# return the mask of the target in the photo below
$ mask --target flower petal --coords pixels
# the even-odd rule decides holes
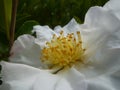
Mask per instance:
[[[1,62],[2,68],[2,72],[3,86],[0,87],[0,90],[53,90],[56,84],[59,79],[60,78],[55,75],[53,75],[44,70],[45,71],[35,68],[22,64],[18,64],[3,62]]]
[[[117,77],[120,79],[120,70],[118,70],[118,71],[112,74],[112,76]]]
[[[112,73],[120,68],[120,54],[119,56],[120,50],[120,22],[116,17],[116,16],[105,9],[100,7],[92,7],[87,13],[85,19],[85,23],[82,25],[81,26],[81,33],[84,45],[85,48],[86,46],[86,51],[85,53],[88,59],[88,60],[92,62],[92,67],[85,68],[87,69],[82,71],[85,73],[86,73],[87,76],[94,76],[91,74],[100,75],[102,73]]]
[[[54,30],[57,34],[57,35],[61,35],[58,33],[60,33],[62,29],[64,32],[65,37],[68,33],[76,33],[76,31],[80,31],[80,26],[73,17],[72,21],[71,19],[70,22],[66,25],[64,27],[58,26],[55,27]]]
[[[101,77],[97,78],[94,78],[87,81],[88,83],[88,90],[119,90],[115,87],[113,86],[115,85],[113,85],[111,80],[107,77]]]
[[[56,77],[51,77],[50,79],[50,76],[46,76],[48,77],[44,77],[40,78],[42,77],[37,78],[37,80],[35,83],[34,81],[33,90],[66,90],[66,89],[69,90],[73,90],[69,84],[68,83],[68,82],[63,79],[57,79],[57,80],[56,82]],[[40,88],[41,88],[42,89],[40,89]]]
[[[72,68],[71,69],[65,72],[61,73],[61,76],[63,76],[63,78],[67,80],[71,86],[73,90],[87,90],[87,83],[85,82],[85,78],[80,72],[79,73],[76,69]]]
[[[2,67],[2,73],[1,71],[3,83],[1,87],[0,88],[2,90],[80,90],[78,89],[82,90],[86,90],[86,83],[84,81],[83,75],[82,77],[81,74],[73,69],[67,72],[69,73],[63,75],[66,75],[62,77],[60,76],[62,75],[58,75],[49,73],[49,71],[45,70],[41,70],[37,68],[32,67],[27,65],[21,64],[10,63],[2,61],[1,63]]]
[[[91,7],[88,11],[85,17],[85,21],[84,24],[88,26],[86,27],[90,27],[94,29],[95,28],[103,28],[111,31],[113,29],[115,29],[113,28],[119,25],[115,22],[118,22],[116,16],[114,16],[114,14],[109,12],[109,11],[101,7],[95,6],[96,7]]]
[[[114,14],[120,19],[120,0],[111,0],[107,2],[104,6],[104,8],[110,11],[110,12]]]
[[[120,80],[118,78],[114,78],[110,76],[100,76],[102,77],[94,78],[87,80],[88,84],[88,90],[119,90],[120,86],[120,84],[119,86]]]
[[[63,29],[64,28],[59,25],[54,28],[54,32],[56,32],[59,36],[60,31],[63,30]]]
[[[11,50],[11,56],[9,58],[11,62],[13,62],[25,64],[31,65],[37,67],[43,66],[42,65],[39,59],[40,57],[40,46],[38,46],[38,45],[34,43],[35,38],[33,36],[27,35],[23,35],[19,37],[18,38],[14,43]]]
[[[75,70],[76,69],[72,69],[66,72],[60,73],[59,75],[59,73],[56,75],[60,77],[56,84],[55,83],[54,90],[65,90],[67,90],[65,89],[70,90],[87,90],[87,85],[85,81],[85,77],[84,79],[83,75],[79,74],[81,73]],[[40,79],[42,78],[38,79],[36,79],[40,82],[34,83],[36,84],[33,86],[38,87],[43,89],[44,88],[45,88],[43,84],[43,86],[43,87],[39,87],[39,84],[43,83],[42,84],[44,83],[45,85],[45,86],[49,86],[50,84],[48,83],[53,81],[49,79],[47,80],[50,82],[45,82],[46,83],[42,82],[41,81],[45,81],[43,80],[42,79],[44,78]],[[53,90],[53,89],[48,88],[49,90]],[[34,89],[37,90],[39,89]]]
[[[68,23],[68,24],[63,27],[63,31],[64,30],[66,34],[71,33],[77,33],[75,32],[80,30],[80,25],[76,22],[74,18]]]
[[[120,88],[120,70],[118,71],[115,73],[114,73],[109,77],[111,82],[114,86],[116,89],[117,90],[119,90]]]
[[[89,47],[94,46],[92,45],[96,43],[95,42],[97,43],[99,39],[103,39],[106,35],[108,35],[116,30],[118,30],[118,29],[120,26],[119,22],[120,22],[116,16],[112,13],[111,13],[107,10],[101,7],[95,6],[96,7],[91,7],[86,14],[85,19],[85,20],[84,24],[78,25],[76,26],[80,29],[77,30],[80,30],[83,43],[83,47]]]
[[[42,47],[44,47],[46,42],[46,41],[50,41],[54,33],[55,35],[56,33],[54,31],[47,26],[43,26],[37,25],[33,27],[33,32],[36,32],[37,37],[36,42],[38,44]]]

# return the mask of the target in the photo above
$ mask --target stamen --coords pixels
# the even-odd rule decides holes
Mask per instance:
[[[79,31],[77,32],[76,33],[76,34],[72,33],[65,35],[67,36],[62,35],[65,33],[62,31],[60,32],[60,36],[57,37],[54,33],[52,39],[50,42],[46,42],[46,48],[45,46],[42,50],[42,55],[41,60],[42,58],[43,63],[47,64],[48,66],[50,65],[52,67],[57,67],[55,66],[62,67],[70,67],[72,66],[78,61],[82,63],[83,62],[82,58],[84,54],[85,50],[85,49],[82,48],[82,41],[81,36]],[[75,35],[77,34],[77,38]]]
[[[63,30],[61,30],[60,35],[63,35]]]

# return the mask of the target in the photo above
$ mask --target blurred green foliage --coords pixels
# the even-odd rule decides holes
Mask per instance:
[[[101,6],[105,4],[108,0],[19,0],[17,11],[16,23],[15,36],[15,40],[19,35],[26,34],[31,34],[31,31],[34,25],[40,24],[41,25],[48,25],[52,28],[53,28],[57,25],[59,25],[63,26],[69,22],[72,18],[75,18],[79,23],[83,23],[85,15],[88,9],[92,6]],[[9,52],[9,38],[7,38],[7,34],[5,26],[7,24],[3,23],[0,23],[0,60],[6,60],[8,56]],[[3,21],[4,23],[3,17],[5,17],[0,15],[0,21]],[[0,13],[1,15],[2,13],[2,12]],[[2,9],[1,6],[0,8]]]
[[[12,0],[0,0],[0,9],[1,13],[0,14],[0,61],[2,59],[6,60],[8,56],[9,48],[9,31],[11,19],[12,4]]]
[[[58,25],[62,25],[62,26],[68,23],[70,19],[74,17],[74,18],[78,19],[78,20],[81,24],[84,20],[84,17],[87,11],[91,6],[95,6],[96,5],[100,6],[104,5],[105,2],[109,0],[34,0],[34,3],[33,0],[19,0],[18,12],[17,19],[17,28],[19,28],[23,22],[29,20],[33,20],[37,21],[42,25],[48,25],[53,28],[54,26]]]
[[[0,0],[0,12],[1,10],[0,17],[0,32],[2,32],[6,33],[7,38],[9,39],[9,32],[11,17],[12,4],[12,0]]]

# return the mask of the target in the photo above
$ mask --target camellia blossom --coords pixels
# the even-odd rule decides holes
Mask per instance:
[[[42,26],[38,25],[33,27],[33,32],[36,32],[36,37],[26,34],[21,36],[15,41],[11,50],[10,62],[6,62],[2,61],[1,63],[2,67],[2,75],[3,83],[0,90],[119,90],[120,86],[118,83],[120,82],[119,78],[112,75],[120,70],[120,20],[116,14],[107,8],[107,3],[106,6],[102,7],[95,6],[90,8],[86,14],[84,24],[78,24],[73,18],[65,27],[57,26],[53,30],[46,26]]]

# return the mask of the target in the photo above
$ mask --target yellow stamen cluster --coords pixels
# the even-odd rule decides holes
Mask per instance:
[[[46,42],[46,48],[45,46],[42,50],[42,56],[41,58],[44,63],[52,66],[52,67],[56,66],[61,67],[71,66],[78,61],[82,62],[81,63],[83,62],[82,57],[84,53],[85,49],[82,48],[82,42],[79,30],[78,33],[77,31],[75,36],[74,33],[68,34],[66,35],[68,36],[64,36],[64,34],[62,30],[60,33],[60,36],[57,37],[54,33],[52,40],[50,42]]]

